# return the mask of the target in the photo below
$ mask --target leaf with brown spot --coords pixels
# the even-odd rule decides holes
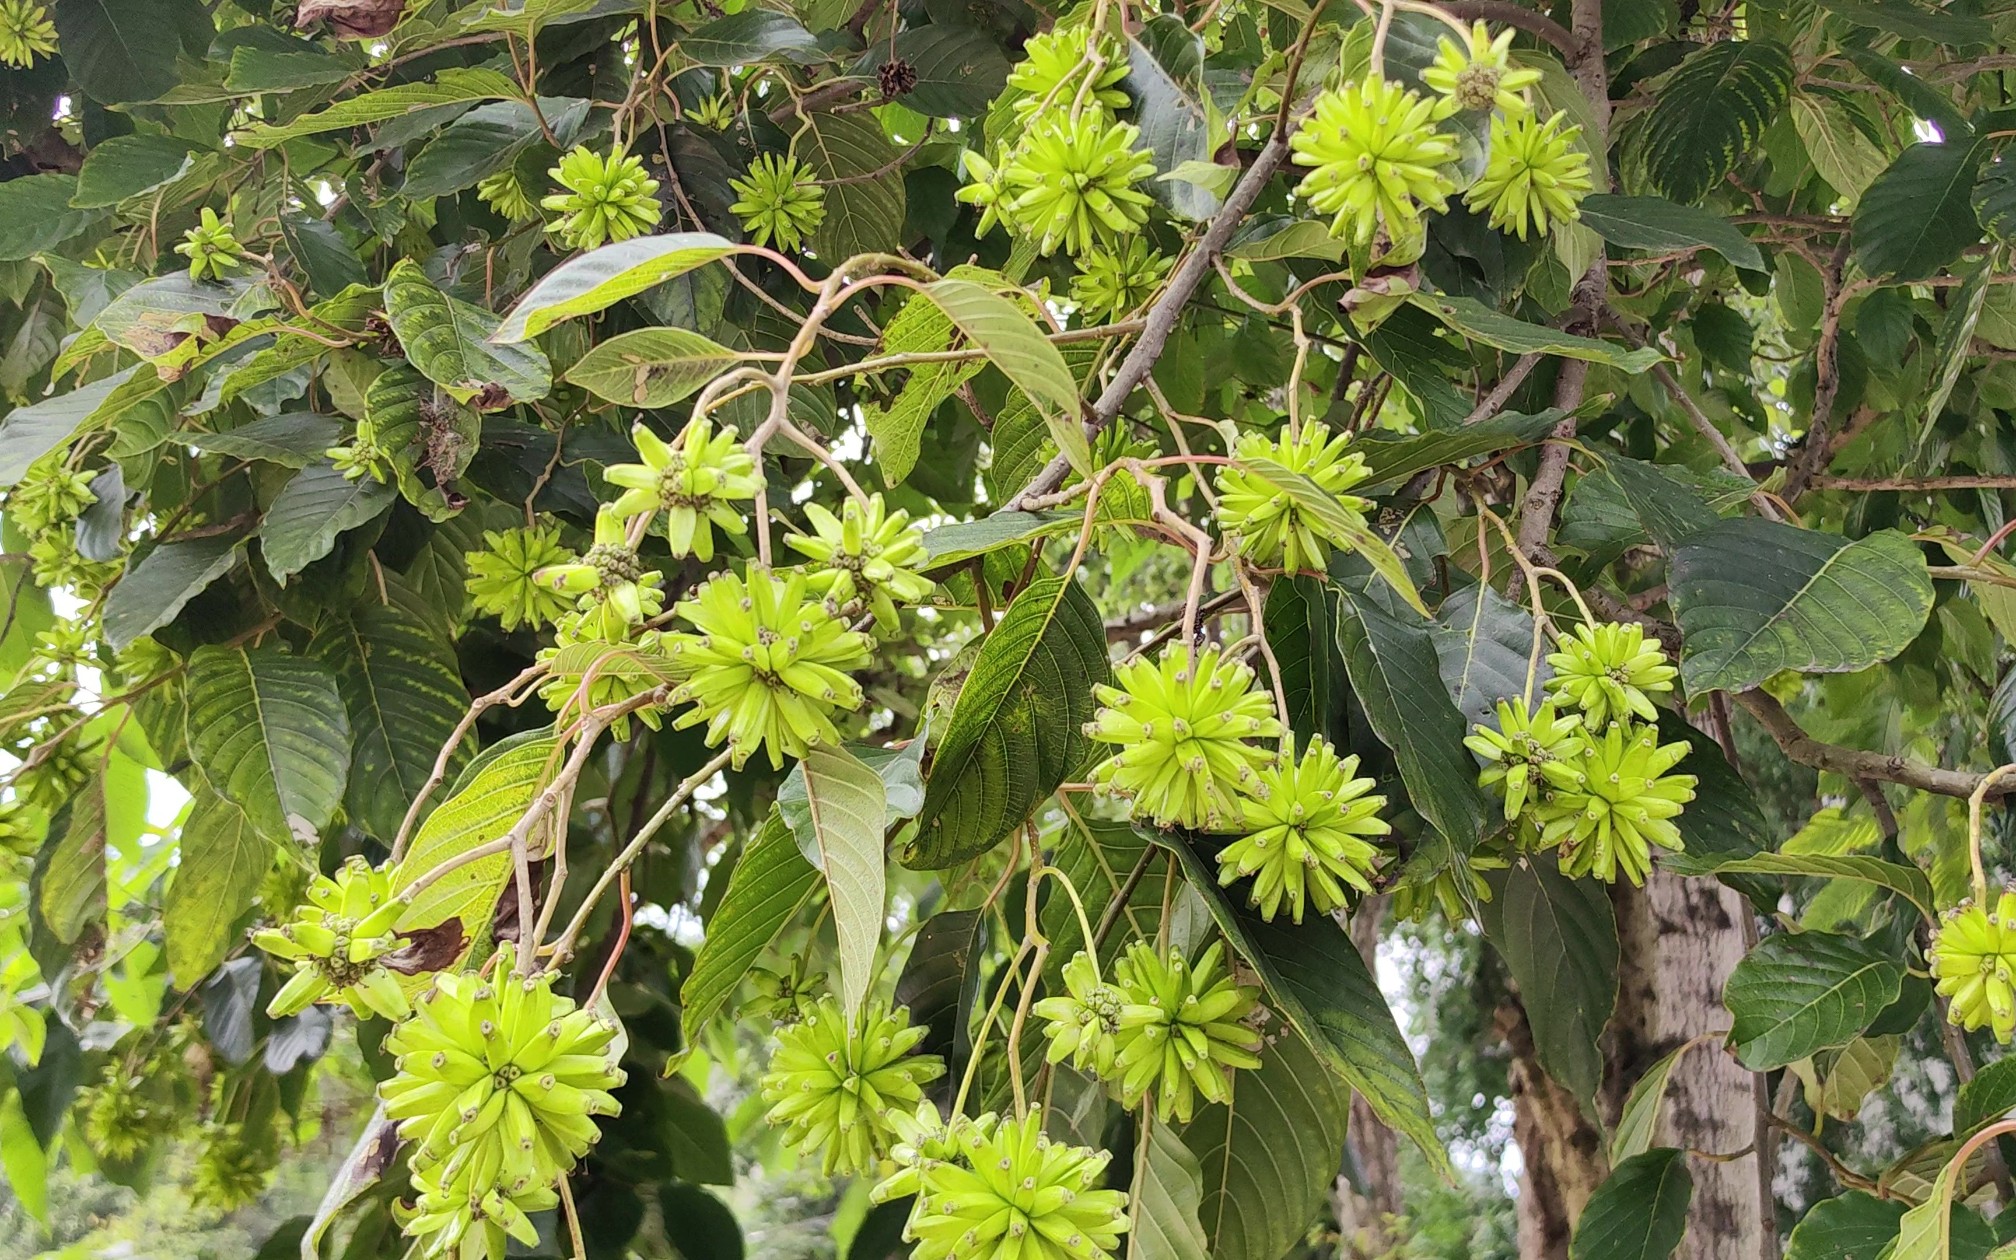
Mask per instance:
[[[327,22],[332,33],[340,37],[361,39],[376,38],[389,33],[403,17],[404,0],[302,0],[296,12],[295,29],[305,29],[319,22]]]

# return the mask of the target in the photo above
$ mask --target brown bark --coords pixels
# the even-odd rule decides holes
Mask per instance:
[[[1398,1240],[1392,1236],[1390,1221],[1404,1210],[1400,1187],[1398,1135],[1381,1121],[1362,1095],[1352,1094],[1347,1143],[1356,1176],[1343,1175],[1337,1179],[1335,1203],[1345,1256],[1380,1256],[1388,1254]],[[1376,950],[1389,898],[1377,895],[1362,902],[1348,922],[1349,935],[1359,952],[1376,974]]]
[[[1513,998],[1497,1009],[1496,1026],[1512,1054],[1508,1074],[1515,1110],[1513,1134],[1525,1165],[1516,1206],[1518,1251],[1522,1260],[1566,1260],[1574,1224],[1588,1200],[1607,1173],[1600,1131],[1586,1118],[1574,1096],[1548,1076],[1540,1066],[1525,1011]]]

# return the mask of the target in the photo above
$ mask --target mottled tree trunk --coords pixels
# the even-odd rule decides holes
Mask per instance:
[[[1335,1205],[1346,1256],[1380,1256],[1390,1252],[1394,1244],[1388,1222],[1404,1209],[1401,1193],[1397,1134],[1379,1120],[1362,1095],[1352,1094],[1347,1143],[1352,1166],[1337,1180]],[[1352,941],[1376,976],[1377,948],[1389,898],[1376,895],[1359,905],[1347,924]]]
[[[1606,1173],[1601,1132],[1583,1113],[1575,1097],[1546,1074],[1539,1063],[1525,1011],[1513,998],[1498,1009],[1495,1023],[1511,1054],[1508,1076],[1515,1110],[1513,1135],[1524,1164],[1516,1207],[1518,1249],[1522,1260],[1566,1260],[1574,1223]]]

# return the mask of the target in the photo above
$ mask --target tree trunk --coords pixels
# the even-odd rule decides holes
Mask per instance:
[[[1613,1023],[1604,1105],[1613,1123],[1630,1089],[1649,1066],[1696,1036],[1726,1033],[1730,1018],[1720,999],[1725,981],[1756,935],[1750,911],[1739,893],[1710,881],[1655,874],[1643,890],[1619,886],[1615,896],[1621,947],[1619,1004]],[[1670,1075],[1655,1143],[1715,1155],[1742,1154],[1728,1161],[1689,1160],[1694,1185],[1687,1234],[1676,1256],[1681,1260],[1778,1260],[1771,1185],[1775,1173],[1773,1136],[1764,1122],[1763,1080],[1717,1046],[1699,1046],[1683,1056]]]
[[[1545,1073],[1539,1063],[1526,1013],[1515,997],[1498,1008],[1495,1025],[1512,1053],[1508,1074],[1515,1110],[1513,1135],[1525,1166],[1516,1207],[1518,1248],[1521,1260],[1566,1260],[1573,1227],[1588,1199],[1606,1175],[1601,1132],[1586,1118],[1574,1096]]]
[[[1389,1222],[1403,1210],[1397,1133],[1382,1123],[1362,1096],[1354,1092],[1350,1106],[1347,1153],[1352,1165],[1336,1180],[1335,1204],[1345,1256],[1373,1256],[1389,1255],[1396,1242]],[[1367,898],[1350,918],[1348,928],[1352,941],[1376,976],[1377,948],[1389,898],[1383,896]]]

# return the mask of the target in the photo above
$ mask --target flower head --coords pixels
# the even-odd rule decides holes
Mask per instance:
[[[38,58],[53,55],[57,47],[57,33],[47,6],[35,0],[0,0],[0,62],[16,68],[28,68]]]
[[[1118,124],[1098,113],[1076,116],[1061,113],[1036,120],[1031,133],[1005,164],[1000,175],[1011,199],[999,211],[1012,227],[1035,241],[1039,253],[1048,256],[1059,246],[1076,257],[1099,244],[1113,244],[1145,224],[1151,200],[1135,186],[1155,173],[1151,155],[1133,148],[1140,131],[1132,124]]]
[[[693,555],[706,564],[715,554],[713,528],[739,536],[748,531],[744,509],[735,505],[752,500],[764,484],[754,458],[742,445],[732,426],[716,430],[704,415],[696,418],[669,444],[641,422],[633,426],[632,437],[642,463],[614,465],[603,470],[605,479],[626,491],[613,504],[614,513],[623,518],[662,511],[666,514],[666,534],[673,556]]]
[[[2006,1045],[2016,1034],[2016,890],[2004,890],[1991,908],[1969,901],[1944,912],[1927,958],[1939,994],[1949,999],[1947,1016],[1950,1022],[1968,1030],[1990,1027],[1995,1038]]]
[[[534,579],[538,570],[576,562],[576,554],[560,542],[557,527],[523,527],[483,533],[484,549],[466,553],[467,575],[464,584],[477,612],[496,617],[507,632],[525,626],[534,628],[553,623],[574,608],[575,600]]]
[[[78,1090],[79,1128],[89,1148],[102,1158],[121,1162],[132,1160],[176,1127],[177,1114],[174,1108],[155,1096],[141,1076],[126,1070],[120,1062],[108,1062],[97,1084]]]
[[[792,155],[759,154],[743,178],[731,178],[729,184],[739,198],[729,207],[741,220],[753,243],[760,246],[773,241],[779,250],[797,251],[825,219],[825,192],[808,167]]]
[[[1582,780],[1581,759],[1586,747],[1580,714],[1557,715],[1551,699],[1532,710],[1521,700],[1500,700],[1496,707],[1497,727],[1478,724],[1464,742],[1485,764],[1479,776],[1479,784],[1495,791],[1504,799],[1504,817],[1509,821],[1520,817],[1530,805],[1537,804],[1549,790],[1580,787]]]
[[[1091,320],[1116,320],[1132,312],[1156,292],[1174,265],[1172,260],[1152,250],[1145,238],[1137,234],[1129,237],[1124,244],[1113,248],[1093,247],[1078,257],[1078,274],[1072,278],[1070,296]]]
[[[1381,223],[1395,240],[1419,231],[1422,204],[1441,212],[1455,186],[1446,169],[1459,156],[1455,139],[1435,129],[1436,102],[1383,79],[1369,76],[1361,82],[1318,95],[1312,115],[1290,139],[1294,163],[1312,168],[1295,189],[1317,212],[1334,216],[1331,231],[1360,245],[1370,244]]]
[[[1023,58],[1010,73],[1006,86],[1022,94],[1011,104],[1016,122],[1025,124],[1051,110],[1070,111],[1082,101],[1108,113],[1126,109],[1130,98],[1119,87],[1130,69],[1125,48],[1109,37],[1089,29],[1060,27],[1028,39],[1023,48]]]
[[[1198,1095],[1211,1104],[1230,1099],[1232,1070],[1258,1068],[1262,1034],[1242,1021],[1258,1007],[1259,988],[1240,985],[1224,967],[1224,943],[1215,941],[1192,966],[1177,951],[1161,955],[1146,941],[1135,941],[1115,965],[1116,983],[1125,995],[1117,1059],[1118,1092],[1124,1106],[1133,1107],[1152,1089],[1159,1119],[1190,1122]]]
[[[568,153],[548,174],[568,191],[545,196],[540,205],[563,216],[550,228],[572,249],[594,249],[606,242],[620,242],[646,233],[660,221],[662,210],[655,196],[660,184],[648,176],[640,159],[617,150],[606,157],[580,145]]]
[[[873,611],[877,626],[886,633],[898,629],[897,604],[915,604],[929,596],[935,585],[918,570],[927,558],[921,531],[912,525],[905,510],[887,511],[880,493],[869,497],[866,506],[849,496],[838,518],[820,504],[807,503],[804,510],[814,529],[812,536],[794,534],[787,539],[788,544],[817,563],[807,576],[807,589],[837,602],[844,612],[864,608]]]
[[[36,460],[7,494],[6,509],[11,522],[28,536],[38,535],[55,528],[67,527],[97,499],[91,488],[92,475],[69,467],[62,452]]]
[[[1133,799],[1133,814],[1159,824],[1212,829],[1244,818],[1243,800],[1260,768],[1271,760],[1273,750],[1248,741],[1277,739],[1282,731],[1270,695],[1253,688],[1254,672],[1242,663],[1222,660],[1218,647],[1195,649],[1172,643],[1156,662],[1139,657],[1115,668],[1117,687],[1099,684],[1094,691],[1103,706],[1085,729],[1090,738],[1122,747],[1093,773],[1100,786]]]
[[[1633,716],[1652,722],[1658,715],[1649,695],[1671,692],[1677,674],[1658,642],[1646,640],[1642,627],[1631,623],[1584,623],[1556,641],[1558,650],[1546,658],[1556,672],[1546,685],[1549,695],[1580,710],[1591,727]]]
[[[1526,239],[1530,231],[1545,235],[1552,225],[1577,220],[1582,199],[1592,190],[1589,159],[1576,144],[1580,128],[1564,125],[1567,115],[1558,112],[1543,123],[1529,113],[1511,117],[1494,117],[1491,124],[1490,149],[1485,171],[1464,196],[1470,209],[1488,213],[1491,226]]]
[[[909,1024],[907,1009],[891,1010],[879,1000],[870,1001],[850,1024],[832,996],[826,996],[798,1022],[779,1031],[777,1049],[761,1082],[762,1097],[771,1104],[766,1120],[787,1130],[787,1139],[803,1153],[821,1155],[825,1174],[868,1172],[888,1153],[897,1133],[890,1117],[914,1110],[922,1098],[921,1086],[943,1074],[945,1065],[938,1056],[912,1054],[928,1028]]]
[[[395,1056],[396,1072],[378,1092],[402,1139],[415,1143],[416,1168],[436,1168],[431,1180],[439,1187],[458,1182],[466,1200],[554,1184],[600,1136],[594,1116],[618,1114],[620,1106],[610,1092],[625,1082],[615,1046],[618,1028],[554,991],[551,970],[534,977],[516,974],[516,947],[507,941],[499,950],[489,978],[479,971],[440,972],[386,1039],[385,1048]]]
[[[1508,27],[1494,38],[1483,21],[1474,23],[1464,46],[1445,35],[1439,39],[1436,59],[1421,75],[1424,85],[1446,98],[1454,108],[1475,113],[1498,109],[1508,117],[1517,117],[1528,109],[1523,91],[1542,78],[1539,70],[1512,67],[1509,54],[1514,31]]]
[[[1364,456],[1349,449],[1350,434],[1334,434],[1322,423],[1304,423],[1298,437],[1283,429],[1276,440],[1251,432],[1240,435],[1235,458],[1246,463],[1265,460],[1308,478],[1324,493],[1334,510],[1320,513],[1260,473],[1238,463],[1222,466],[1217,475],[1220,523],[1227,532],[1238,535],[1240,554],[1259,566],[1291,570],[1324,569],[1332,549],[1349,550],[1350,535],[1346,528],[1369,529],[1362,514],[1372,506],[1369,500],[1345,492],[1369,476]]]
[[[1043,1032],[1050,1043],[1046,1058],[1053,1064],[1069,1059],[1073,1067],[1103,1078],[1112,1076],[1121,1028],[1120,1017],[1127,998],[1119,989],[1101,980],[1091,955],[1080,949],[1061,969],[1067,992],[1038,1001],[1031,1011],[1046,1022]]]
[[[831,713],[858,708],[864,696],[860,687],[846,672],[867,665],[873,641],[850,628],[833,601],[811,598],[802,573],[777,574],[753,565],[745,578],[730,571],[717,574],[675,609],[697,631],[669,633],[662,638],[669,653],[690,676],[670,698],[696,706],[675,723],[681,727],[707,722],[706,741],[711,747],[726,741],[738,770],[759,747],[767,751],[772,767],[781,767],[784,755],[801,757],[813,746],[839,742]]]
[[[175,251],[189,259],[188,273],[194,280],[217,279],[243,261],[246,253],[229,224],[221,220],[214,209],[206,206],[201,209],[198,225],[186,231],[182,242],[175,247]]]
[[[191,1202],[226,1212],[234,1211],[255,1201],[265,1189],[275,1165],[273,1153],[248,1138],[241,1123],[212,1121],[204,1125],[201,1136],[202,1148],[191,1174]]]
[[[1656,728],[1619,721],[1589,739],[1577,764],[1583,782],[1573,787],[1558,788],[1536,810],[1542,846],[1560,849],[1562,872],[1572,878],[1590,874],[1605,882],[1615,882],[1620,872],[1635,885],[1641,885],[1650,870],[1653,846],[1677,852],[1685,847],[1674,820],[1694,797],[1695,776],[1669,773],[1687,754],[1690,746],[1683,741],[1660,745]]]
[[[1042,1116],[1032,1113],[1018,1120],[1003,1120],[988,1127],[969,1126],[962,1132],[963,1160],[937,1162],[921,1173],[919,1197],[905,1236],[916,1240],[911,1260],[1109,1260],[1129,1224],[1125,1192],[1102,1188],[1108,1153],[1053,1141],[1042,1132]]]
[[[409,1005],[396,977],[381,961],[402,944],[392,931],[405,905],[392,894],[390,871],[373,868],[363,857],[353,855],[333,877],[317,875],[309,884],[304,903],[286,925],[254,933],[253,944],[293,966],[294,974],[268,1005],[268,1017],[281,1018],[317,1002],[346,1004],[360,1019],[380,1015],[392,1020],[405,1017]]]
[[[1380,851],[1371,840],[1389,834],[1392,827],[1377,815],[1387,798],[1372,793],[1373,779],[1355,777],[1359,762],[1357,756],[1339,757],[1329,742],[1313,740],[1298,762],[1291,742],[1277,763],[1260,771],[1255,795],[1247,802],[1246,834],[1219,853],[1220,883],[1226,886],[1243,877],[1254,877],[1251,899],[1264,919],[1272,920],[1285,903],[1295,923],[1302,922],[1305,899],[1324,915],[1346,905],[1346,885],[1369,894],[1371,877]]]

